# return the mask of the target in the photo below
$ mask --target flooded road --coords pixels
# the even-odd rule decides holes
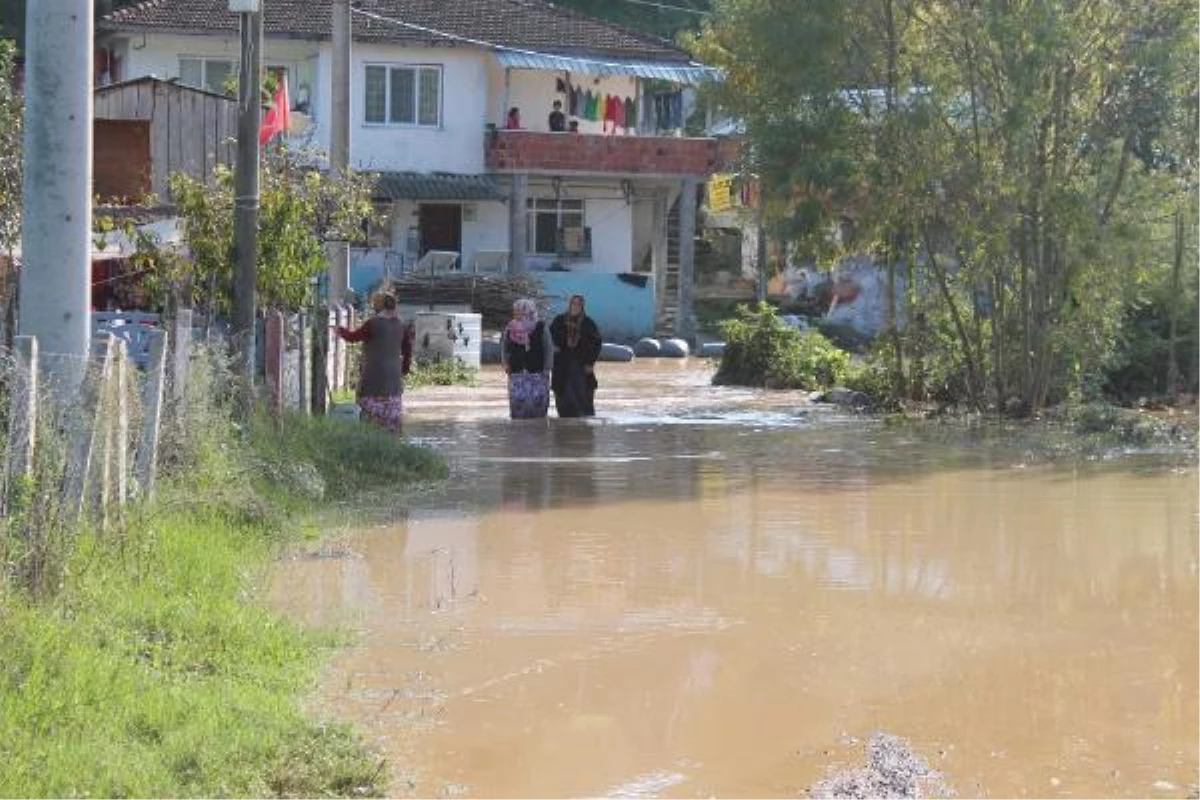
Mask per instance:
[[[407,396],[409,436],[447,452],[454,468],[451,484],[373,529],[346,534],[324,548],[331,558],[296,558],[280,564],[272,583],[272,599],[300,621],[351,626],[363,636],[335,660],[320,689],[320,710],[354,722],[389,757],[396,796],[797,797],[834,767],[862,762],[862,741],[879,729],[907,738],[962,796],[1186,796],[1198,779],[1198,510],[1196,469],[1174,457],[1137,455],[1045,465],[998,437],[960,431],[919,433],[814,408],[796,394],[709,389],[707,369],[680,362],[600,366],[597,420],[509,423],[500,374],[488,371],[481,388],[425,390]]]

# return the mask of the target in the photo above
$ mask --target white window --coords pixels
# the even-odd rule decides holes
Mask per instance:
[[[538,255],[556,255],[564,252],[573,255],[584,255],[591,247],[584,224],[584,200],[563,200],[529,198],[528,203],[528,228],[527,252]]]
[[[190,57],[179,57],[179,79],[182,84],[222,94],[226,93],[226,85],[231,77],[236,75],[236,65],[232,60],[222,59]]]
[[[368,65],[365,69],[364,94],[365,121],[369,124],[389,124],[437,127],[441,125],[441,104],[442,68],[438,66],[408,66]]]

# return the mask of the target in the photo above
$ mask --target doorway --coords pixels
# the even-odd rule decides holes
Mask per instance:
[[[418,221],[420,240],[420,255],[424,256],[429,250],[441,250],[461,253],[462,235],[462,207],[458,204],[423,204],[419,205]]]

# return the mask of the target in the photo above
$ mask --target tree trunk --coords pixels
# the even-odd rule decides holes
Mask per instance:
[[[967,362],[968,378],[968,398],[970,406],[976,410],[981,410],[979,399],[981,383],[980,376],[981,357],[973,348],[970,335],[957,303],[949,289],[948,281],[945,270],[937,260],[929,233],[927,228],[923,233],[928,262],[936,278],[941,293],[954,323]]]
[[[1174,403],[1178,403],[1180,390],[1178,355],[1178,320],[1181,301],[1181,279],[1185,245],[1185,226],[1182,208],[1177,205],[1174,221],[1175,244],[1171,283],[1171,305],[1169,325],[1169,338],[1167,376],[1167,389]]]

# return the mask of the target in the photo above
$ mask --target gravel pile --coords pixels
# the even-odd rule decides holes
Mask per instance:
[[[943,781],[941,774],[931,769],[925,760],[911,750],[904,739],[885,733],[875,733],[867,744],[867,766],[838,771],[813,786],[809,791],[810,797],[861,800],[872,798],[934,798],[951,797],[954,793]]]

